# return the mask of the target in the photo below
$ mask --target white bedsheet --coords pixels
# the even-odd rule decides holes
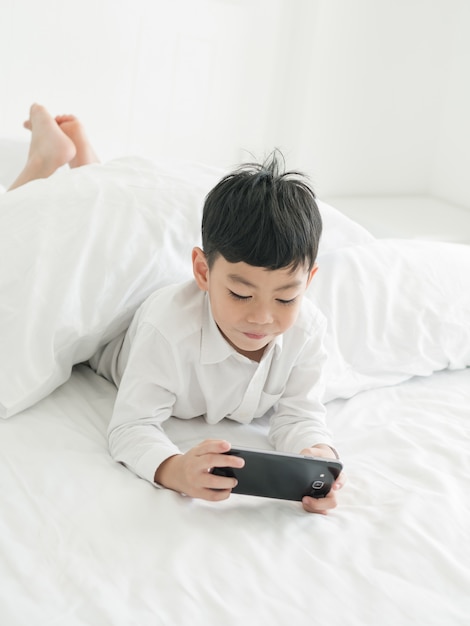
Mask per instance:
[[[0,420],[0,485],[2,505],[0,520],[0,623],[4,626],[80,625],[101,626],[177,626],[263,624],[286,626],[327,624],[334,626],[468,626],[470,618],[470,452],[470,370],[444,371],[425,378],[415,378],[401,385],[361,393],[350,399],[328,403],[330,421],[349,479],[342,493],[339,508],[326,517],[305,514],[299,504],[234,495],[223,504],[204,503],[153,487],[110,459],[105,433],[112,409],[115,388],[83,366],[77,366],[70,380],[48,397],[10,420]],[[180,422],[168,422],[169,433],[184,448],[210,435],[224,436],[234,443],[266,447],[264,423],[241,426],[227,421],[211,427],[199,420]]]

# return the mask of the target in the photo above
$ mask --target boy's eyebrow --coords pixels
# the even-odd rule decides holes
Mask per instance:
[[[246,279],[244,277],[237,274],[230,274],[229,273],[228,278],[234,282],[240,283],[244,285],[249,287],[256,288],[256,285],[255,285]]]
[[[242,276],[237,274],[228,274],[228,278],[235,282],[239,283],[252,288],[257,289],[258,287],[252,283]],[[302,281],[297,279],[291,282],[276,288],[275,291],[282,291],[297,287],[302,284]]]

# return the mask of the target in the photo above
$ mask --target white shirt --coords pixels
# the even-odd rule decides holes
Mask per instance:
[[[221,334],[212,316],[208,296],[193,281],[181,285],[174,285],[160,289],[149,297],[137,312],[124,338],[103,352],[105,358],[113,360],[105,367],[113,372],[113,378],[119,388],[113,414],[108,431],[110,451],[115,460],[123,463],[141,477],[153,483],[155,471],[164,460],[180,451],[165,435],[161,425],[172,415],[185,420],[203,415],[208,423],[215,424],[226,417],[244,424],[271,411],[269,441],[277,450],[298,453],[304,448],[320,443],[331,445],[331,438],[325,424],[325,410],[320,399],[324,391],[323,368],[326,355],[322,344],[327,322],[311,302],[305,300],[295,325],[268,345],[259,364],[237,353]]]

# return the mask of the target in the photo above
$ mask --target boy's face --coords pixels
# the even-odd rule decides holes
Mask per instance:
[[[303,267],[298,267],[294,272],[286,268],[273,270],[252,266],[242,262],[230,263],[220,254],[209,271],[204,253],[200,248],[194,248],[193,253],[193,271],[198,286],[209,293],[212,313],[217,326],[224,337],[238,352],[255,360],[259,361],[267,344],[277,336],[289,329],[296,321],[304,294],[316,270],[316,266],[309,272]]]

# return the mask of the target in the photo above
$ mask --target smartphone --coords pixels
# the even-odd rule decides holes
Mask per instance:
[[[235,447],[224,454],[242,457],[245,461],[244,468],[216,467],[211,470],[216,475],[231,477],[235,477],[239,483],[231,492],[241,494],[288,500],[301,501],[303,497],[307,495],[316,498],[323,498],[328,494],[334,482],[339,475],[343,466],[339,460],[319,457],[307,456],[239,447]]]

